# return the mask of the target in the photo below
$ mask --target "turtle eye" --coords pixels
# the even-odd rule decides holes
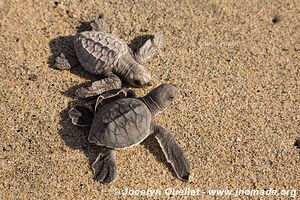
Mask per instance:
[[[172,101],[175,97],[176,96],[169,96],[169,100]]]

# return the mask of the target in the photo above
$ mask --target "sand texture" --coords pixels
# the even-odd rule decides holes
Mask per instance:
[[[105,1],[101,0],[56,0],[0,0],[0,133],[0,199],[126,199],[130,197],[134,199],[147,198],[143,196],[120,196],[112,194],[116,187],[123,191],[127,188],[138,190],[150,188],[164,191],[170,187],[179,189],[190,188],[205,191],[212,189],[264,189],[268,188],[281,189],[300,189],[300,150],[295,147],[295,140],[300,137],[300,86],[300,0],[278,0],[220,1],[184,0],[180,1],[116,0]],[[155,138],[150,137],[136,147],[117,152],[118,176],[112,184],[105,185],[93,180],[91,165],[100,149],[87,142],[88,129],[74,127],[68,118],[68,111],[72,105],[83,103],[75,98],[74,93],[77,88],[98,78],[89,74],[79,66],[69,71],[61,71],[53,68],[54,58],[61,52],[72,52],[72,37],[76,32],[89,29],[88,23],[99,16],[103,15],[110,27],[111,32],[134,47],[140,45],[148,36],[160,31],[163,34],[166,42],[159,54],[146,65],[153,77],[154,85],[143,89],[134,89],[139,95],[143,95],[156,86],[162,83],[175,83],[178,88],[175,102],[154,120],[173,132],[177,141],[187,154],[191,168],[190,181],[186,183],[177,179],[163,155]],[[206,194],[195,198],[202,199],[210,199],[215,198]],[[186,199],[190,196],[179,196],[173,195],[173,199]],[[155,198],[168,198],[167,194]]]

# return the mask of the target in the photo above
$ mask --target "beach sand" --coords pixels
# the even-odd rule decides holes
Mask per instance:
[[[142,190],[156,190],[162,192],[154,198],[168,198],[167,192],[171,188],[179,190],[191,189],[201,191],[195,198],[202,199],[222,198],[210,196],[208,192],[212,189],[255,189],[298,190],[300,185],[300,150],[295,147],[295,141],[300,137],[299,118],[300,89],[299,85],[300,53],[300,2],[295,0],[285,1],[229,1],[199,1],[195,0],[179,1],[144,1],[60,0],[55,1],[39,0],[0,0],[0,7],[0,74],[1,78],[0,85],[0,146],[0,199],[122,199],[130,198],[134,199],[147,198],[141,194]],[[143,89],[134,89],[140,96],[162,83],[175,83],[178,88],[175,102],[156,118],[156,122],[171,130],[175,135],[176,140],[185,151],[190,162],[191,173],[189,182],[183,182],[177,179],[162,153],[154,137],[149,137],[141,145],[117,152],[117,176],[114,182],[108,185],[104,185],[94,180],[90,166],[100,149],[87,142],[88,129],[74,127],[68,118],[67,113],[71,105],[82,103],[73,96],[75,89],[86,83],[97,79],[79,66],[69,71],[61,71],[53,68],[53,59],[63,51],[72,51],[72,35],[88,28],[88,22],[95,19],[102,14],[110,27],[111,32],[133,46],[142,42],[145,37],[161,31],[166,41],[159,54],[146,65],[153,77],[154,85]],[[123,193],[128,189],[138,195],[117,195],[118,191]],[[192,197],[187,194],[182,196],[173,194],[173,199],[185,199]],[[250,196],[242,195],[237,198],[245,198]],[[222,196],[225,200],[231,196]]]

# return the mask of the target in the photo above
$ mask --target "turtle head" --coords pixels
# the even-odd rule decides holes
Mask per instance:
[[[148,94],[151,98],[153,101],[153,103],[157,105],[161,110],[165,108],[170,105],[173,101],[175,97],[176,93],[176,86],[173,84],[161,84],[161,85],[154,89]]]
[[[137,87],[150,86],[151,84],[151,76],[149,72],[141,65],[136,65],[132,67],[132,68],[128,74],[127,78],[127,82],[133,86]]]

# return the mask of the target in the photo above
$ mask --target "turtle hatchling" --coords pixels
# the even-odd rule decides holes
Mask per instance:
[[[189,163],[183,151],[176,142],[174,136],[168,130],[154,122],[153,118],[171,103],[175,97],[176,87],[172,84],[162,84],[143,97],[138,98],[133,91],[126,88],[116,89],[104,92],[97,99],[96,103],[73,107],[69,112],[72,123],[78,126],[90,126],[89,136],[88,137],[89,142],[93,143],[102,147],[103,149],[92,165],[92,167],[95,179],[105,183],[109,183],[113,181],[116,176],[116,161],[115,150],[132,147],[140,143],[151,134],[154,134],[168,162],[170,162],[178,178],[184,181],[188,181],[190,172]]]
[[[82,87],[75,92],[78,97],[84,98],[92,96],[96,96],[111,89],[121,88],[122,82],[123,81],[131,86],[138,87],[147,86],[151,85],[151,77],[149,72],[143,65],[148,62],[150,58],[154,56],[162,46],[163,42],[162,34],[159,33],[155,34],[153,38],[147,40],[139,49],[134,52],[127,44],[117,37],[109,33],[109,28],[103,18],[99,18],[91,23],[92,30],[78,33],[75,37],[74,44],[76,55],[72,60],[72,56],[62,53],[55,59],[55,67],[59,69],[69,69],[79,61],[82,67],[90,73],[104,77],[97,81],[93,82],[91,86],[86,88]]]

